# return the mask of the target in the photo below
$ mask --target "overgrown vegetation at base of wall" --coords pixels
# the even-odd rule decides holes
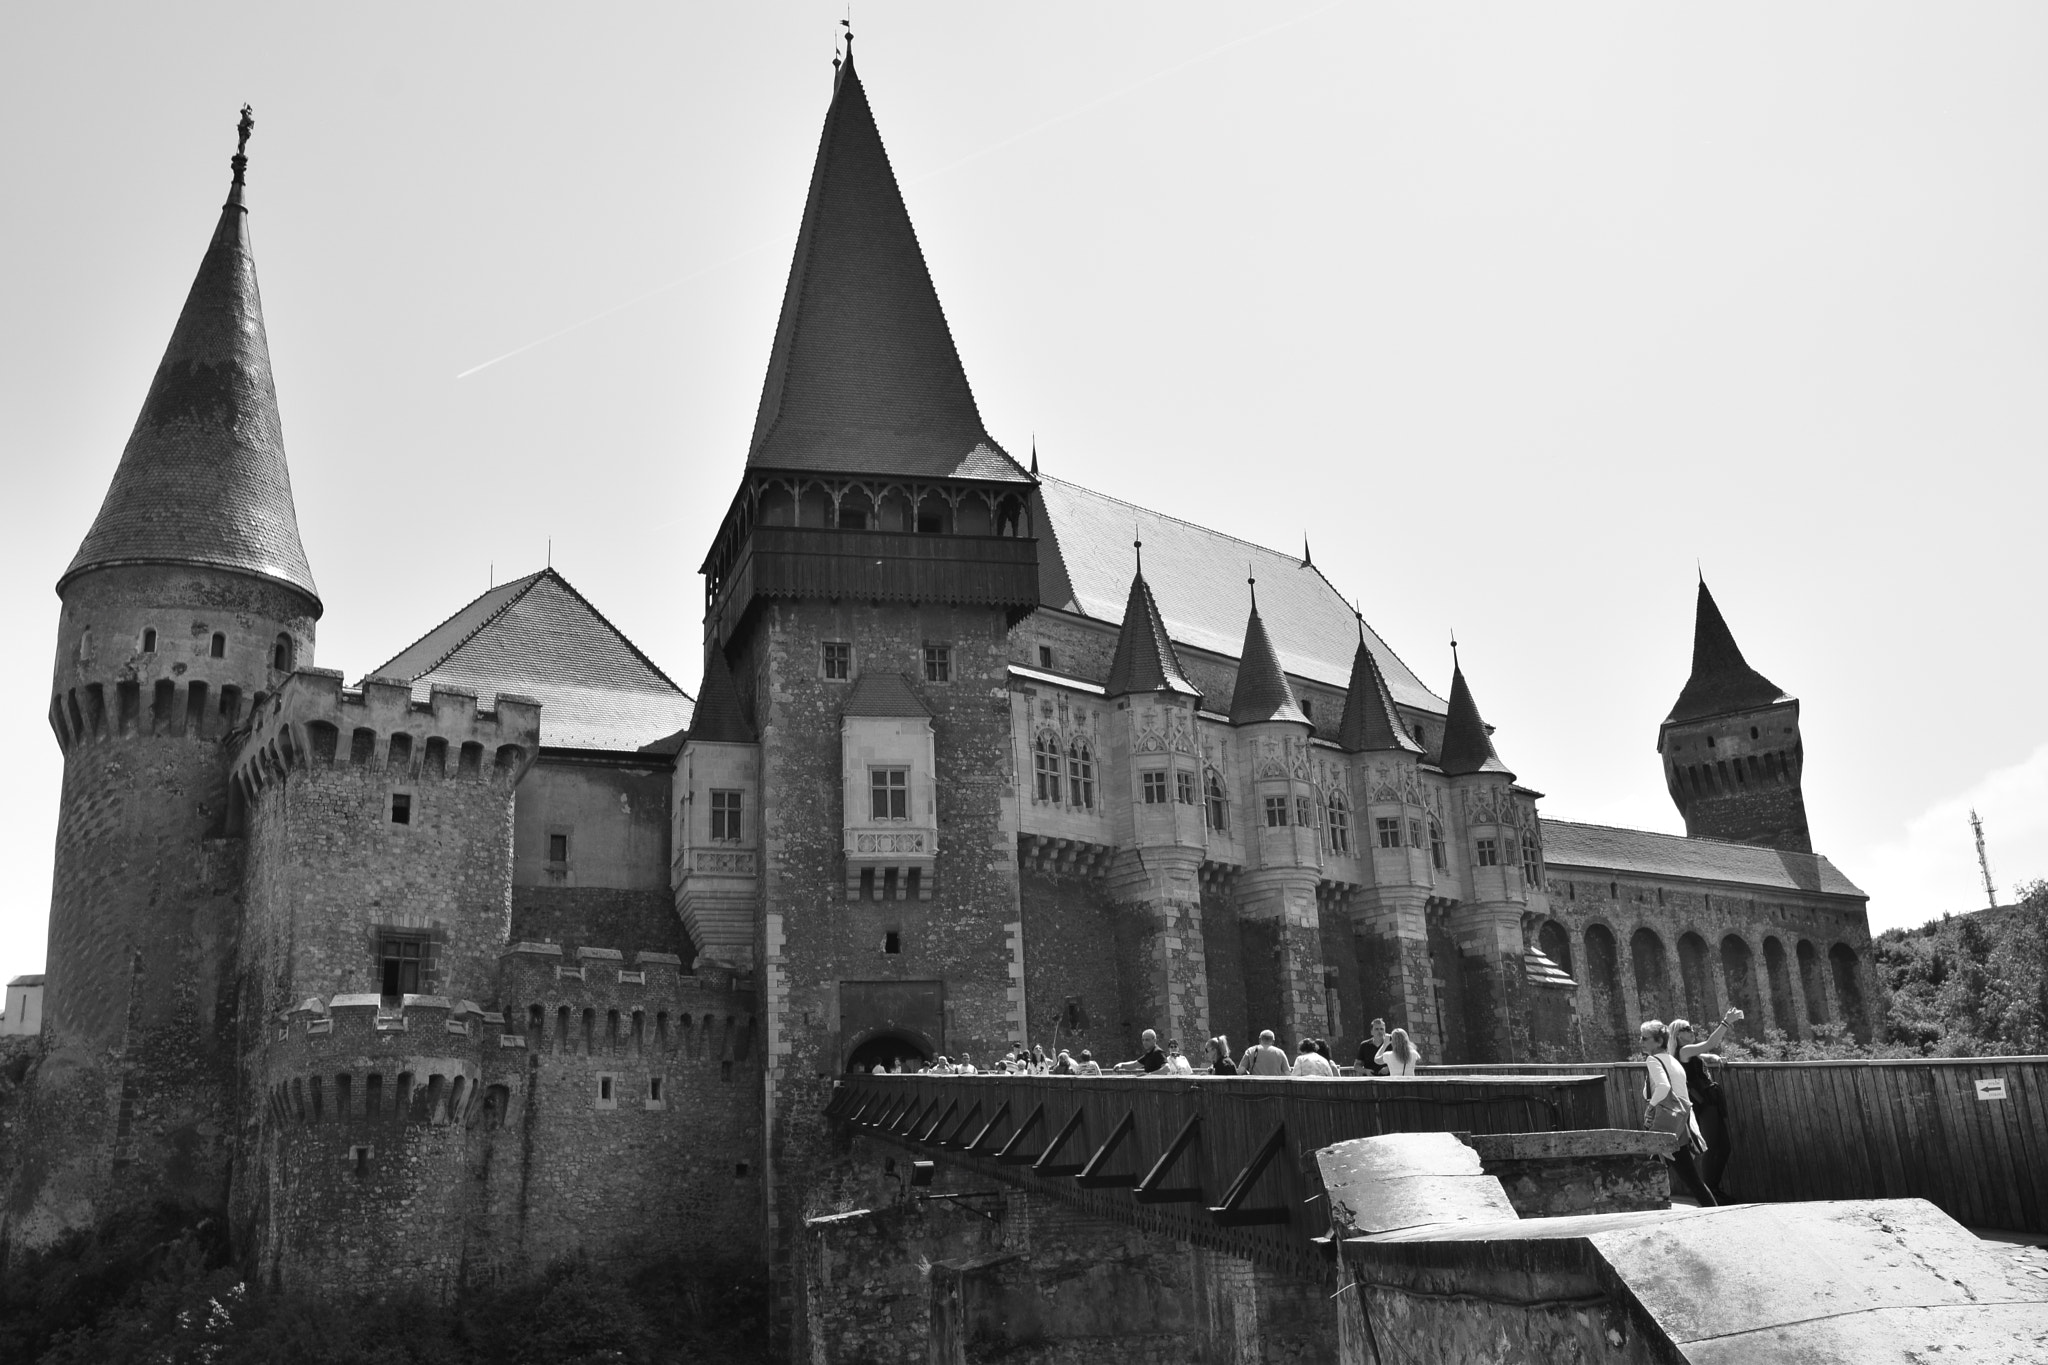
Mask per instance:
[[[765,1280],[759,1268],[741,1263],[707,1266],[660,1258],[627,1270],[575,1261],[558,1265],[537,1281],[476,1291],[448,1304],[403,1299],[331,1302],[249,1286],[233,1268],[218,1224],[166,1208],[153,1217],[123,1220],[71,1238],[49,1251],[12,1260],[0,1273],[0,1362],[16,1365],[494,1365],[739,1365],[767,1361]]]

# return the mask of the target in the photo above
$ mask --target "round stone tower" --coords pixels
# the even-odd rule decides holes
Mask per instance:
[[[296,524],[243,198],[249,116],[245,108],[229,197],[97,518],[57,587],[62,602],[49,717],[65,758],[53,880],[41,1064],[36,1077],[24,1161],[0,1217],[8,1243],[30,1247],[122,1208],[166,1197],[209,1207],[223,1203],[231,1128],[237,1008],[232,974],[242,881],[227,773],[235,739],[258,704],[295,669],[309,665],[320,606]]]

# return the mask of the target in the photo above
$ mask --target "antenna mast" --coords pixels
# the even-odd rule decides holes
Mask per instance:
[[[1970,822],[1974,833],[1977,857],[1989,908],[1997,910],[1997,900],[1995,887],[1989,867],[1981,818],[1973,808],[1970,812]]]

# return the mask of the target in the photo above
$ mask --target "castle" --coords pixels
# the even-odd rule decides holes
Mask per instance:
[[[1128,1056],[1145,1026],[1197,1053],[1209,1035],[1323,1037],[1347,1056],[1375,1015],[1412,1032],[1430,1062],[1626,1056],[1638,1018],[1715,1015],[1728,1003],[1795,1036],[1831,1020],[1862,1032],[1873,985],[1863,895],[1809,845],[1797,702],[1749,666],[1702,582],[1692,671],[1657,741],[1687,837],[1549,821],[1501,754],[1455,659],[1446,698],[1422,682],[1310,562],[1116,500],[1019,463],[983,426],[851,56],[837,73],[751,442],[722,526],[704,558],[704,679],[694,701],[552,569],[492,588],[355,684],[313,665],[321,602],[297,528],[251,251],[241,149],[224,209],[100,512],[64,574],[49,721],[65,757],[40,1044],[10,1116],[0,1240],[19,1249],[161,1197],[225,1212],[243,1262],[264,1281],[336,1292],[454,1286],[537,1269],[562,1254],[742,1253],[787,1291],[793,1230],[833,1138],[822,1112],[834,1076],[893,1057],[992,1056],[1021,1041]]]

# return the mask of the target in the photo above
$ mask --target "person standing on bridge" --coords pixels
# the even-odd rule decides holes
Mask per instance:
[[[1395,1077],[1414,1076],[1420,1061],[1420,1055],[1405,1029],[1396,1028],[1388,1036],[1385,1044],[1375,1055],[1375,1064],[1384,1068],[1384,1074]]]
[[[1247,1050],[1239,1064],[1239,1070],[1242,1074],[1256,1076],[1283,1076],[1289,1074],[1289,1064],[1285,1052],[1275,1045],[1275,1036],[1272,1030],[1265,1030],[1260,1033],[1258,1042]]]
[[[1719,1202],[1727,1202],[1721,1180],[1731,1154],[1723,1088],[1709,1072],[1704,1057],[1715,1052],[1729,1028],[1745,1017],[1740,1008],[1729,1008],[1716,1028],[1703,1040],[1695,1039],[1696,1030],[1683,1020],[1674,1022],[1674,1031],[1682,1024],[1683,1029],[1674,1039],[1677,1055],[1682,1062],[1696,1122],[1707,1145],[1697,1164],[1701,1179]]]
[[[1317,1050],[1313,1039],[1302,1039],[1299,1052],[1293,1064],[1292,1073],[1295,1077],[1332,1078],[1336,1075],[1335,1069],[1327,1058]]]
[[[1356,1058],[1362,1075],[1385,1076],[1389,1073],[1386,1065],[1378,1056],[1387,1047],[1389,1035],[1383,1018],[1374,1018],[1371,1022],[1371,1037],[1360,1043]]]
[[[1230,1055],[1230,1046],[1226,1035],[1219,1035],[1210,1039],[1208,1045],[1210,1056],[1210,1074],[1215,1075],[1238,1075],[1238,1068]]]
[[[1144,1029],[1141,1035],[1141,1054],[1133,1060],[1117,1064],[1115,1069],[1119,1071],[1139,1070],[1147,1074],[1157,1073],[1167,1066],[1168,1061],[1167,1054],[1160,1047],[1155,1029]]]
[[[1666,1160],[1701,1207],[1713,1206],[1718,1202],[1700,1176],[1694,1161],[1695,1150],[1705,1150],[1705,1141],[1694,1118],[1684,1068],[1675,1051],[1680,1029],[1689,1027],[1684,1020],[1674,1020],[1670,1027],[1653,1019],[1642,1024],[1639,1040],[1646,1055],[1645,1063],[1648,1080],[1643,1128],[1673,1134],[1678,1142]]]

